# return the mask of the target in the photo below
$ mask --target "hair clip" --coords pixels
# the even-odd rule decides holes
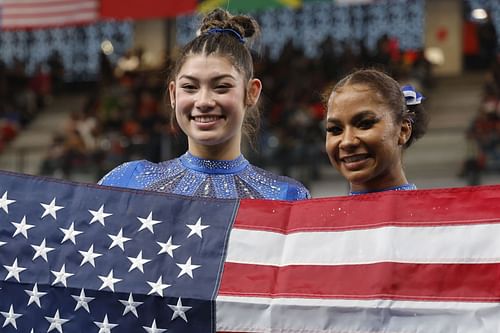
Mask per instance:
[[[426,98],[423,96],[413,88],[414,87],[410,85],[406,85],[401,88],[401,90],[405,98],[406,105],[416,105],[421,104],[422,99]]]
[[[207,31],[207,34],[220,33],[228,33],[232,35],[238,39],[240,43],[245,43],[245,39],[241,36],[241,34],[236,31],[236,30],[228,28],[212,28]]]

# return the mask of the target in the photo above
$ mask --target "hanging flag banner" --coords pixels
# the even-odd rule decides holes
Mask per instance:
[[[0,171],[0,322],[2,332],[281,332],[496,332],[500,324],[500,283],[497,276],[500,271],[500,185],[447,189],[387,192],[347,197],[317,199],[294,202],[257,200],[225,200],[203,199],[69,182]]]
[[[196,10],[197,0],[100,0],[101,4],[101,9],[100,14],[102,19],[140,19],[167,18],[191,13]]]
[[[86,24],[94,22],[99,19],[99,0],[0,0],[0,28],[3,30],[11,30],[31,28],[44,28],[60,26]]]

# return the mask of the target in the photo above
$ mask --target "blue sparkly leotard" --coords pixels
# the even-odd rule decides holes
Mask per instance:
[[[287,177],[277,175],[252,165],[241,155],[234,160],[224,161],[199,159],[188,152],[178,158],[159,163],[154,163],[144,160],[129,162],[123,164],[114,169],[100,180],[99,184],[104,185],[156,191],[191,196],[217,198],[255,198],[289,200],[298,200],[310,198],[308,190],[299,182]]]

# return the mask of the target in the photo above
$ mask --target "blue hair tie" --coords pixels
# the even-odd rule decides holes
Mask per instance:
[[[245,43],[245,41],[241,34],[236,31],[236,30],[228,28],[212,28],[207,31],[207,34],[220,33],[228,33],[232,35],[238,39],[241,44]]]
[[[415,90],[413,86],[409,85],[406,85],[401,88],[401,90],[405,98],[406,106],[422,104],[421,103],[422,101],[425,97],[421,95],[418,91]]]

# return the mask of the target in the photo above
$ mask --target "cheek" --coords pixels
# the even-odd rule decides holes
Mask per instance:
[[[335,154],[336,148],[338,145],[338,140],[333,137],[326,136],[325,147],[325,149],[328,156],[332,162],[335,160]]]

